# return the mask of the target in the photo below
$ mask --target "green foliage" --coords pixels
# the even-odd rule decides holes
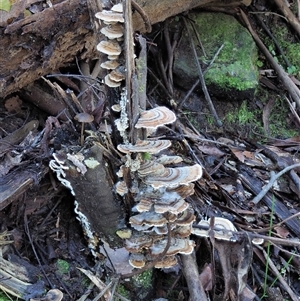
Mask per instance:
[[[18,298],[11,296],[2,291],[0,291],[0,301],[17,301],[18,299]]]
[[[0,0],[0,10],[3,10],[9,12],[11,7],[11,1],[9,0]]]
[[[151,154],[147,152],[143,153],[142,152],[142,156],[143,160],[150,160],[151,158]]]
[[[145,289],[152,287],[152,276],[153,272],[152,269],[151,269],[144,271],[144,272],[133,277],[133,279],[136,285],[144,288]]]
[[[119,285],[118,288],[117,292],[122,296],[128,299],[130,299],[130,294],[128,290],[122,285]],[[118,301],[122,299],[117,298],[116,300]]]
[[[227,113],[226,117],[225,118],[228,122],[233,123],[237,122],[241,125],[246,125],[244,124],[255,122],[255,112],[248,109],[246,101],[243,101],[240,107],[234,111]]]
[[[58,259],[56,263],[57,268],[59,273],[62,274],[67,274],[69,272],[70,266],[68,262],[64,260]]]
[[[273,26],[274,26],[272,32],[281,48],[286,58],[290,62],[291,66],[287,66],[282,56],[278,52],[273,42],[270,38],[266,37],[264,38],[264,42],[267,46],[269,51],[277,62],[282,65],[285,70],[291,75],[300,76],[300,64],[299,66],[300,58],[300,45],[296,40],[295,42],[294,36],[290,33],[290,29],[286,26],[282,24],[274,22]]]

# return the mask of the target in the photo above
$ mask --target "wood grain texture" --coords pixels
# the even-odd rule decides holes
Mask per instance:
[[[98,54],[94,46],[98,43],[97,34],[100,29],[92,22],[93,18],[89,12],[89,6],[86,0],[65,0],[30,16],[24,18],[20,17],[15,19],[5,27],[0,27],[0,34],[1,38],[0,49],[0,97],[4,97],[25,87],[32,83],[37,79],[58,69],[69,64],[76,55],[79,59],[96,59]],[[158,0],[149,1],[143,0],[136,0],[137,4],[142,8],[152,24],[163,21],[167,18],[186,11],[196,7],[206,6],[210,4],[225,3],[222,1],[214,2],[211,0]],[[139,14],[136,10],[133,14],[133,29],[142,32],[144,31],[144,22]],[[242,1],[236,0],[227,0],[225,4],[232,3],[237,4]],[[103,7],[105,8],[104,0],[102,0]]]

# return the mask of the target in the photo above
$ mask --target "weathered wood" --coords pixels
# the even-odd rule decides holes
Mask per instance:
[[[85,0],[65,0],[31,16],[21,19],[17,18],[14,22],[0,29],[1,42],[0,47],[0,97],[4,97],[30,84],[37,79],[62,67],[73,61],[76,55],[80,59],[94,59],[98,55],[95,48],[97,41],[94,29],[95,24],[92,24],[87,3]],[[152,1],[138,0],[137,4],[142,8],[152,24],[162,21],[169,17],[196,7],[217,3],[210,0],[156,0]],[[136,10],[133,14],[133,25],[135,30],[144,31],[144,22],[139,14]],[[242,2],[241,0],[228,0],[225,4],[238,4]]]
[[[86,3],[79,0],[66,0],[50,8],[21,20],[14,22],[6,27],[1,29],[0,64],[0,97],[4,97],[9,94],[25,87],[41,76],[54,71],[72,61],[76,55],[80,54],[80,58],[92,57],[96,55],[95,48],[94,34],[90,24],[90,20]]]

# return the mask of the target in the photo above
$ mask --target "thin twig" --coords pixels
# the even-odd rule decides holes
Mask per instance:
[[[194,250],[193,253],[188,255],[181,255],[181,259],[183,264],[183,270],[184,274],[189,290],[189,300],[194,301],[200,301],[198,300],[204,301],[208,300],[206,296],[205,292],[199,277],[199,273],[195,255]]]
[[[137,12],[139,13],[143,20],[145,24],[146,32],[151,32],[152,30],[152,28],[151,23],[149,18],[143,9],[136,1],[132,0],[131,0],[132,4],[132,5]]]
[[[263,198],[272,187],[277,179],[283,175],[285,173],[295,168],[300,167],[300,163],[295,164],[290,166],[288,166],[278,173],[273,175],[271,172],[271,177],[268,184],[264,187],[261,191],[250,203],[251,204],[256,204],[263,199]]]
[[[293,99],[296,103],[299,108],[300,106],[300,91],[293,81],[292,81],[288,75],[283,69],[275,60],[261,40],[257,34],[253,29],[246,15],[243,11],[242,9],[239,9],[242,19],[245,23],[247,28],[251,34],[256,43],[267,59],[273,67],[274,69],[285,86],[287,90],[291,95]]]
[[[285,62],[288,68],[292,66],[288,59],[287,58],[284,52],[280,46],[278,42],[274,36],[270,31],[263,21],[260,17],[259,14],[254,14],[256,18],[259,22],[262,27],[272,40],[277,49]]]
[[[298,297],[296,295],[292,290],[288,284],[282,276],[269,256],[262,247],[261,249],[265,258],[274,274],[278,279],[280,282],[284,287],[286,291],[290,296],[293,301],[299,301]]]
[[[26,233],[28,238],[33,252],[35,256],[39,266],[44,276],[47,280],[51,288],[52,288],[56,287],[54,286],[49,278],[46,273],[44,269],[38,256],[32,240],[32,236],[31,236],[28,224],[28,220],[27,215],[24,215],[24,223],[25,233]]]
[[[209,106],[211,112],[214,118],[217,125],[217,126],[221,127],[222,125],[222,123],[218,116],[211,99],[207,89],[203,75],[203,73],[199,62],[198,57],[196,50],[187,22],[185,18],[183,18],[184,23],[188,33],[194,56],[195,61],[197,66],[198,73],[202,87],[203,93],[204,91],[205,98]]]

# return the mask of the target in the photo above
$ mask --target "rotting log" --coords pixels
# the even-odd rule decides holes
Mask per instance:
[[[17,18],[5,27],[0,27],[1,42],[0,47],[0,97],[4,97],[27,86],[42,76],[58,70],[60,68],[66,66],[78,56],[79,60],[84,59],[95,59],[98,55],[94,47],[98,43],[94,28],[95,24],[90,20],[94,17],[90,13],[87,1],[83,0],[66,0],[61,2],[25,18]],[[169,17],[186,11],[196,7],[212,6],[217,5],[224,4],[224,1],[202,0],[155,0],[151,1],[137,0],[137,3],[148,17],[151,24],[163,21]],[[136,10],[133,14],[133,22],[134,30],[144,32],[144,21]],[[244,3],[242,0],[228,0],[225,5],[238,5]]]

